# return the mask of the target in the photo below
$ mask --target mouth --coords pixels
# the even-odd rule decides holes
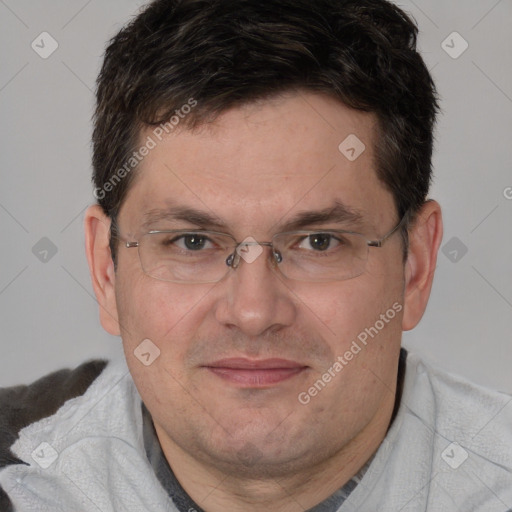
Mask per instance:
[[[261,388],[272,386],[296,376],[304,371],[309,367],[297,362],[283,359],[254,360],[242,358],[221,359],[204,367],[218,377],[240,387]]]

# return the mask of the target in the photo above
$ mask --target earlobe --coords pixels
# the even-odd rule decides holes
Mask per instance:
[[[120,335],[117,307],[115,293],[115,271],[109,244],[110,238],[110,218],[106,216],[99,205],[93,205],[87,209],[84,220],[86,253],[93,287],[100,309],[100,321],[105,330],[113,335]]]
[[[405,267],[404,311],[402,326],[403,330],[410,330],[418,324],[424,314],[430,294],[437,260],[437,256],[443,235],[442,217],[440,205],[435,201],[429,200],[422,207],[409,231],[409,248],[407,261]]]

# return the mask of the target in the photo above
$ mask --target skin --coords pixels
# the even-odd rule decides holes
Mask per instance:
[[[402,331],[414,328],[423,315],[430,292],[442,230],[440,206],[433,200],[424,205],[411,229],[408,261],[402,261],[402,238],[396,233],[380,248],[370,248],[366,271],[354,279],[324,283],[310,283],[287,280],[273,270],[268,247],[252,264],[242,261],[240,267],[215,284],[181,284],[158,281],[143,274],[136,249],[119,248],[116,271],[108,247],[109,220],[96,205],[88,209],[85,221],[87,254],[102,324],[109,333],[122,336],[127,362],[141,396],[152,415],[165,456],[186,492],[206,511],[301,511],[320,503],[348,481],[377,450],[388,428],[394,403],[398,360]],[[269,241],[279,225],[299,212],[328,208],[336,200],[361,213],[363,220],[356,228],[370,239],[381,237],[399,222],[392,195],[376,177],[373,151],[376,121],[374,115],[355,111],[330,98],[302,91],[227,111],[211,123],[193,131],[185,129],[169,134],[142,162],[117,218],[121,232],[128,240],[138,240],[144,213],[172,201],[213,214],[227,225],[225,230],[241,241],[250,235],[259,241]],[[202,365],[227,357],[244,357],[250,359],[282,358],[299,362],[307,368],[292,378],[266,387],[239,387],[215,375]],[[404,307],[306,406],[297,401],[298,394],[311,387],[364,329],[372,326],[395,302]],[[337,148],[350,133],[364,142],[367,149],[352,163]],[[133,354],[138,345],[148,337],[162,352],[150,366],[144,366]],[[310,228],[357,229],[352,225],[325,223]],[[151,225],[151,229],[170,229],[168,220]],[[181,221],[180,228],[208,228]]]

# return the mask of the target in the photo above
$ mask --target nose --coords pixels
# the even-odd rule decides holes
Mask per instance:
[[[293,301],[293,295],[284,282],[284,278],[275,271],[276,261],[268,244],[260,245],[254,244],[240,247],[226,262],[232,266],[224,283],[222,294],[217,303],[215,313],[217,321],[225,326],[236,328],[248,336],[261,336],[267,331],[275,331],[291,325],[296,319],[296,306]]]

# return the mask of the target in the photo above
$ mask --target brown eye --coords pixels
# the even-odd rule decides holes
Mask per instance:
[[[316,250],[323,251],[327,250],[330,246],[332,237],[330,235],[322,234],[314,234],[309,237],[309,243],[312,248]]]
[[[171,247],[175,246],[180,249],[185,249],[191,251],[200,251],[206,247],[208,249],[208,243],[212,243],[204,234],[191,233],[189,234],[184,234],[177,237],[172,238],[167,238],[163,240],[163,245],[167,247]]]
[[[330,249],[333,249],[338,246],[340,242],[334,235],[327,233],[314,233],[305,237],[300,241],[299,248],[301,249],[310,250],[318,252],[324,252]]]

